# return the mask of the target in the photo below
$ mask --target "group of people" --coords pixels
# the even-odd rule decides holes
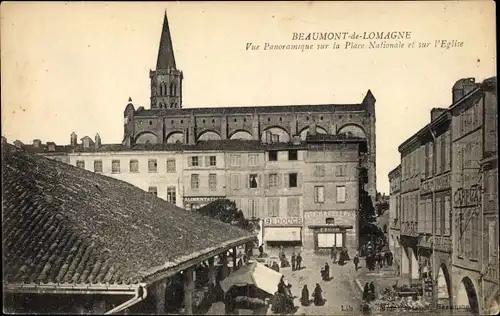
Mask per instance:
[[[346,247],[341,248],[340,251],[334,245],[331,250],[331,258],[333,259],[333,263],[335,264],[344,265],[346,260],[347,261],[350,260],[347,249]]]
[[[366,265],[369,270],[372,271],[376,269],[380,269],[384,267],[385,266],[392,266],[393,260],[393,255],[391,251],[387,251],[383,253],[381,252],[369,252],[366,257]]]
[[[301,263],[302,265],[302,257],[300,253],[300,252],[296,255],[295,256],[295,252],[293,252],[291,258],[292,267],[292,271],[300,270],[302,268]]]
[[[312,302],[317,306],[322,306],[325,304],[325,300],[323,299],[321,286],[317,283],[312,296],[313,296]],[[309,298],[309,291],[306,284],[303,288],[302,293],[300,301],[302,306],[309,306],[311,302]]]

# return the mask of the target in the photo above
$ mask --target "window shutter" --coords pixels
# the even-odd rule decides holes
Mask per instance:
[[[264,186],[266,189],[270,187],[269,186],[270,178],[269,180],[270,175],[269,173],[265,173],[264,176]]]
[[[287,189],[288,188],[290,187],[289,182],[289,173],[285,173],[283,174],[284,180],[284,185]]]
[[[231,185],[232,178],[231,180],[232,176],[230,173],[229,176],[226,177],[226,186],[227,190],[231,190],[232,188],[232,183]]]
[[[210,166],[210,156],[205,156],[205,166]]]
[[[245,183],[242,186],[242,188],[248,188],[249,186],[249,175],[242,174],[244,175],[241,177],[243,182]]]
[[[277,173],[277,186],[279,187],[281,186],[283,181],[282,180],[282,175],[281,173]]]
[[[260,173],[258,176],[258,180],[257,187],[260,188],[264,186],[262,182],[262,177]]]
[[[187,157],[188,162],[188,166],[191,167],[192,165],[192,157]]]
[[[299,171],[297,174],[297,187],[301,187],[302,181],[302,175]]]

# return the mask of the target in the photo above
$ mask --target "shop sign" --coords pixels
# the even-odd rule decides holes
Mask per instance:
[[[429,192],[443,190],[449,188],[450,188],[451,178],[451,174],[449,173],[445,175],[444,175],[431,179],[428,180],[422,183],[421,188],[421,194],[424,194]]]
[[[222,198],[224,198],[225,197],[220,197],[216,196],[218,197],[184,197],[184,201],[187,202],[212,202]]]
[[[317,229],[317,232],[324,233],[334,233],[342,231],[337,227],[321,227]]]
[[[268,217],[264,219],[264,225],[267,226],[302,226],[303,222],[303,221],[302,217]]]
[[[323,217],[342,218],[350,218],[355,219],[356,217],[356,212],[354,211],[343,211],[330,210],[326,211],[310,211],[304,212],[305,219],[309,219],[319,217]]]

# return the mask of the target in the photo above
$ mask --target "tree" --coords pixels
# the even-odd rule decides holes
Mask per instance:
[[[246,219],[242,211],[237,209],[235,202],[231,201],[227,199],[220,199],[208,204],[201,208],[197,210],[201,214],[241,228],[253,233],[260,229],[258,223]]]

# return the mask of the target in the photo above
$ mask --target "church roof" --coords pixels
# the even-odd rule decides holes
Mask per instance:
[[[161,35],[157,61],[156,69],[167,69],[169,68],[176,69],[176,65],[175,61],[173,48],[171,36],[168,21],[167,14],[165,11],[163,26]]]
[[[365,111],[365,106],[362,104],[313,104],[309,105],[297,105],[251,106],[217,107],[195,108],[167,109],[143,109],[134,113],[135,116],[143,116],[154,117],[167,115],[170,116],[194,114],[195,115],[202,115],[207,114],[211,115],[218,114],[231,114],[238,115],[259,113],[257,114],[272,113],[291,113],[326,112],[341,112],[345,111],[350,112]]]
[[[42,285],[56,288],[68,286],[89,288],[147,283],[158,273],[175,273],[180,265],[206,255],[254,240],[255,236],[243,230],[199,214],[181,209],[128,183],[45,158],[7,144],[2,144],[3,203],[2,220],[3,274],[4,287],[12,290],[22,286],[28,288]]]

